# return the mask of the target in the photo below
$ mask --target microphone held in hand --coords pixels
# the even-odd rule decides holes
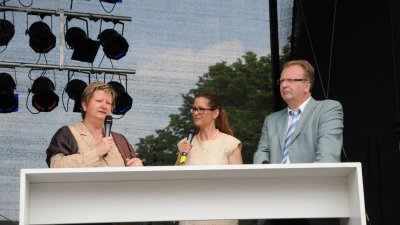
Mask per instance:
[[[104,123],[104,132],[103,136],[105,137],[109,137],[111,134],[112,121],[112,117],[111,115],[107,115],[105,118]],[[102,156],[104,157],[108,156],[107,155],[107,153]]]
[[[188,135],[187,139],[189,142],[190,143],[191,143],[194,137],[195,130],[194,129],[190,129],[188,133]]]
[[[112,124],[112,117],[111,115],[107,115],[105,118],[104,123],[104,137],[106,137],[110,136]]]
[[[179,164],[184,164],[186,161],[188,153],[186,152],[182,152],[181,156],[179,160]],[[190,129],[188,133],[188,135],[187,139],[189,142],[190,143],[191,143],[194,137],[195,130],[194,129]]]

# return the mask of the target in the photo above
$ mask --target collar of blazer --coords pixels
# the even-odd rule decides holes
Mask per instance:
[[[303,112],[301,112],[300,118],[293,134],[292,141],[296,139],[300,132],[303,128],[305,124],[309,119],[316,107],[318,102],[314,99],[311,96],[311,98],[305,107]],[[281,114],[279,118],[280,118],[278,124],[277,124],[279,128],[279,139],[281,146],[282,151],[283,147],[287,133],[288,117],[288,112],[286,107],[284,110],[281,110]]]
[[[76,129],[80,135],[86,136],[90,136],[91,134],[87,127],[86,127],[82,121],[79,122],[78,122],[74,125],[76,128]]]

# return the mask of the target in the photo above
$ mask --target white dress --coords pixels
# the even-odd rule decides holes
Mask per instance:
[[[225,165],[229,164],[228,158],[241,143],[239,140],[234,137],[224,133],[220,133],[218,137],[213,140],[209,140],[201,141],[197,134],[193,139],[192,143],[192,148],[190,152],[187,157],[185,165]],[[180,221],[179,224],[182,225],[238,225],[238,220],[210,220],[206,221]],[[221,209],[222,212],[225,209]],[[182,141],[186,139],[180,140]],[[190,199],[187,200],[190,201]]]

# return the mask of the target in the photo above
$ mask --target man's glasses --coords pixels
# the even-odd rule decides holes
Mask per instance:
[[[307,79],[279,79],[281,80],[277,80],[277,85],[279,85],[283,83],[284,82],[288,82],[290,84],[295,83],[293,82],[307,81]]]
[[[198,114],[202,114],[206,111],[204,110],[209,110],[211,111],[216,109],[210,108],[206,108],[198,107],[200,108],[192,107],[190,110],[190,111],[192,114],[196,112],[196,110]]]

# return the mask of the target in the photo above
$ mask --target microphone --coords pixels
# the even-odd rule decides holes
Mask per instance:
[[[105,118],[104,123],[104,135],[102,136],[106,137],[110,136],[112,124],[112,117],[111,115],[107,115]]]
[[[104,132],[103,137],[109,137],[111,133],[112,121],[112,117],[111,115],[107,115],[105,118],[104,123]],[[102,156],[105,157],[106,157],[108,153],[106,153]]]
[[[181,156],[179,160],[179,164],[184,164],[186,161],[188,153],[186,152],[182,152]],[[194,133],[195,133],[194,129],[190,129],[188,133],[188,135],[187,139],[189,142],[190,143],[191,143],[194,137]]]

